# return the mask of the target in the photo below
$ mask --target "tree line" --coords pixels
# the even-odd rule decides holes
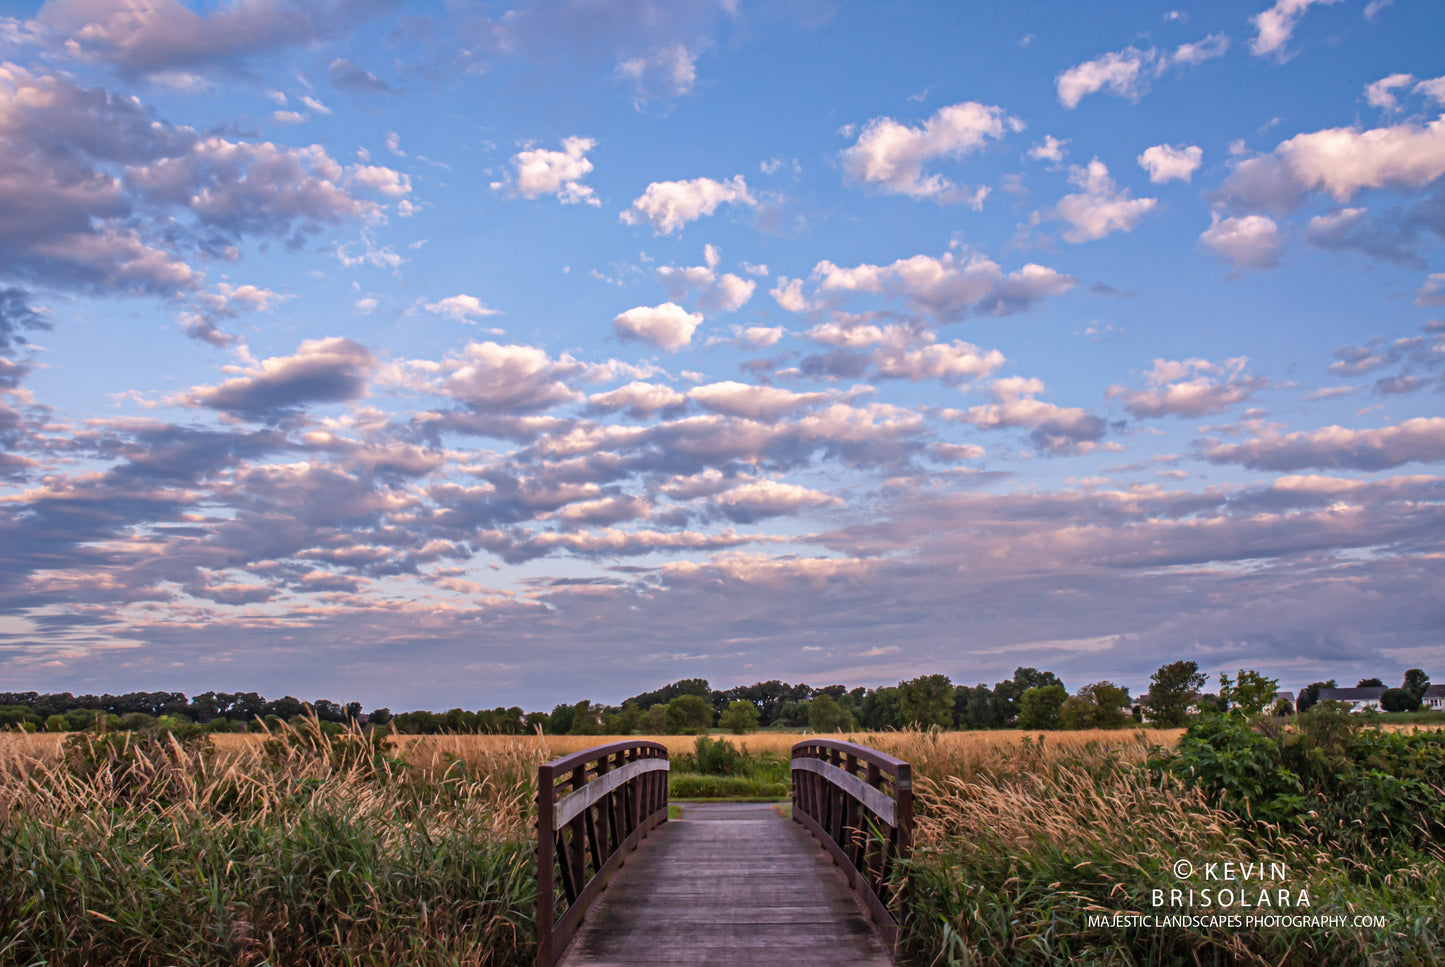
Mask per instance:
[[[1194,661],[1182,660],[1163,664],[1151,677],[1148,692],[1132,700],[1128,688],[1106,680],[1089,683],[1070,693],[1056,674],[1030,667],[1017,667],[1011,678],[993,684],[956,685],[944,674],[925,675],[876,689],[838,685],[817,687],[774,680],[717,690],[704,678],[683,679],[610,706],[586,700],[556,705],[550,713],[498,706],[494,709],[392,712],[382,707],[363,713],[360,702],[304,701],[290,696],[270,701],[254,692],[206,692],[189,699],[182,692],[133,692],[120,695],[20,692],[0,693],[0,727],[34,731],[78,731],[95,727],[129,730],[191,722],[215,731],[246,731],[312,714],[323,723],[358,723],[413,734],[459,733],[612,735],[697,733],[718,727],[740,734],[766,728],[807,728],[820,732],[938,727],[948,729],[1070,729],[1121,728],[1144,720],[1162,727],[1182,727],[1200,707],[1244,706],[1280,714],[1304,711],[1317,702],[1321,689],[1336,687],[1334,680],[1306,685],[1294,706],[1279,699],[1276,681],[1249,670],[1221,676],[1218,692],[1201,692],[1207,680]],[[1399,688],[1386,691],[1382,704],[1389,711],[1416,710],[1431,679],[1421,669],[1410,669]],[[1383,686],[1379,679],[1364,679],[1358,687]]]

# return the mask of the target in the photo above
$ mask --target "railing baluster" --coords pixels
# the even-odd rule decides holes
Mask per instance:
[[[818,738],[797,743],[793,749],[794,819],[804,825],[834,857],[869,910],[886,943],[896,945],[898,926],[889,908],[896,899],[889,881],[897,861],[906,858],[911,847],[913,817],[910,763],[866,747],[847,742]],[[867,764],[866,778],[859,773],[862,762]]]
[[[537,965],[552,967],[565,949],[585,913],[630,850],[656,825],[667,820],[667,748],[656,742],[634,741],[608,744],[556,759],[538,767],[537,819]],[[556,906],[559,880],[566,906],[559,914]],[[563,777],[564,795],[558,796],[558,777]]]

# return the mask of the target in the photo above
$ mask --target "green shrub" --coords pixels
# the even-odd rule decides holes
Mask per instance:
[[[1423,848],[1445,839],[1445,733],[1437,731],[1385,732],[1339,703],[1327,702],[1312,706],[1291,730],[1265,724],[1235,710],[1221,714],[1205,713],[1193,722],[1173,752],[1156,754],[1151,764],[1204,791],[1212,804],[1229,810],[1248,823],[1268,823],[1307,828],[1334,849],[1366,860],[1376,850],[1398,847]]]

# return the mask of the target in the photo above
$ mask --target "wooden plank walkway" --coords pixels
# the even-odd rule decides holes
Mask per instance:
[[[559,967],[639,967],[656,965],[738,967],[891,967],[892,960],[831,857],[796,823],[782,819],[771,807],[723,804],[684,806],[684,819],[666,822],[648,836],[611,881],[568,948]]]

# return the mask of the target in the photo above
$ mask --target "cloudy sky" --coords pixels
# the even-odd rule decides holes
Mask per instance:
[[[1140,689],[1161,662],[1190,657],[1211,673],[1251,666],[1298,685],[1445,666],[1445,7],[1434,0],[1226,0],[1201,4],[871,3],[824,0],[527,0],[401,4],[380,0],[9,0],[0,7],[0,690],[251,690],[410,708],[616,700],[681,677],[705,676],[719,687],[771,678],[877,686],[927,672],[992,683],[1022,664],[1055,670],[1071,688],[1106,677]]]

